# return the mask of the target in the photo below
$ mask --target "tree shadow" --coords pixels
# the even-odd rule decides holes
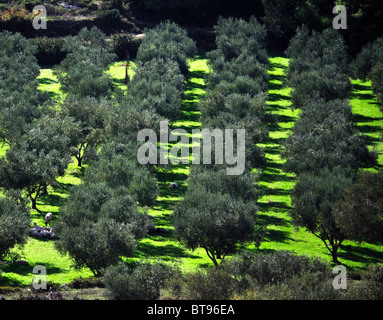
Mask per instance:
[[[60,207],[63,203],[65,200],[65,198],[61,196],[55,194],[51,194],[50,192],[50,194],[43,196],[40,197],[39,201],[41,205],[46,205]]]
[[[360,114],[355,114],[354,112],[353,117],[353,122],[358,123],[369,122],[383,120],[383,117],[372,117]]]
[[[194,70],[189,72],[189,80],[191,79],[194,78],[203,79],[205,80],[209,74],[209,72],[202,70]],[[187,81],[189,82],[191,81],[189,81]]]
[[[283,83],[277,83],[269,81],[268,86],[268,90],[279,90],[284,88],[284,87]],[[278,80],[278,78],[284,78],[281,76],[272,75],[272,78],[274,78],[269,80]],[[269,96],[272,93],[268,93]]]
[[[263,190],[265,195],[276,196],[285,196],[290,195],[290,190],[288,190],[280,188],[274,188],[262,187],[262,191]]]
[[[190,94],[189,93],[190,91],[193,95],[193,91],[196,89],[205,90],[206,88],[206,84],[201,84],[194,81],[193,82],[191,78],[185,85],[185,91],[188,92],[186,95]],[[193,78],[198,79],[205,79],[203,78],[197,77],[193,77]]]
[[[264,242],[269,242],[286,243],[295,239],[289,237],[290,232],[285,231],[281,230],[277,230],[271,229],[272,230],[267,230],[267,234],[265,236]]]
[[[275,201],[269,201],[266,203],[258,203],[258,206],[261,212],[285,212],[290,210],[291,208],[291,206],[285,202]]]
[[[14,263],[10,263],[0,267],[4,273],[14,273],[21,276],[29,276],[34,277],[33,270],[33,265],[26,266],[18,265]],[[35,265],[43,265],[46,269],[48,275],[56,274],[60,274],[66,271],[65,270],[50,263],[42,262],[36,262]],[[13,278],[1,277],[0,275],[0,286],[21,287],[26,287],[22,282],[17,280]]]
[[[150,243],[146,243],[141,242],[137,247],[136,256],[142,255],[148,257],[153,257],[151,258],[160,257],[163,261],[170,260],[174,260],[174,258],[193,258],[197,259],[200,256],[190,254],[186,249],[170,244],[163,245],[157,246]]]
[[[128,86],[127,91],[129,90],[129,87],[125,80],[126,79],[121,79],[113,77],[111,77],[111,79],[116,86],[119,87],[124,86]]]
[[[174,222],[174,217],[172,213],[167,213],[169,214],[163,214],[159,216],[155,216],[153,220],[153,224],[154,223],[156,227],[158,227],[162,226],[166,228],[166,227],[173,226]],[[160,239],[165,238],[173,238],[174,236],[174,232],[171,228],[169,231],[168,229],[168,233],[158,234],[151,234],[151,239],[152,237],[157,238],[155,237],[160,237]]]
[[[376,251],[369,248],[363,247],[356,245],[342,245],[341,249],[342,248],[345,252],[339,252],[338,256],[339,256],[340,259],[349,260],[366,264],[377,263],[382,263],[383,261],[383,252]]]
[[[39,84],[42,85],[46,85],[55,84],[59,82],[52,79],[48,78],[43,77],[45,78],[39,78],[37,79]]]
[[[267,225],[282,226],[287,227],[290,225],[287,221],[286,219],[274,216],[271,216],[264,213],[259,213],[258,216],[257,222],[262,223],[260,224]]]
[[[350,99],[370,100],[372,100],[376,98],[374,94],[370,92],[357,92],[352,91],[349,95]],[[366,91],[368,90],[363,89]]]
[[[74,185],[75,184],[68,183],[58,182],[54,184],[53,188],[54,192],[56,192],[62,194],[69,194],[70,190]]]
[[[369,85],[365,84],[353,84],[353,89],[357,91],[363,91],[370,90],[370,89]]]
[[[285,100],[290,101],[291,101],[291,97],[283,94],[277,93],[268,93],[268,99],[266,100],[270,101],[274,101],[273,102],[282,100],[287,101]]]
[[[188,176],[187,174],[180,172],[176,172],[168,170],[164,171],[162,171],[156,172],[157,178],[157,180],[161,183],[168,183],[170,184],[172,182],[183,181],[187,180]],[[172,165],[172,170],[179,168],[183,168],[182,167],[181,165]],[[175,189],[171,189],[173,190],[177,190],[177,188]],[[168,184],[167,187],[170,189]]]
[[[81,179],[84,177],[85,171],[85,167],[79,167],[78,170],[75,171],[71,174],[75,177]]]
[[[269,154],[278,155],[280,154],[281,150],[280,146],[273,146],[268,145],[264,146],[264,149],[265,153]]]
[[[161,200],[156,202],[155,207],[156,208],[159,210],[163,211],[168,210],[173,210],[178,202],[178,200],[177,199],[173,200],[167,199],[163,199]],[[160,196],[166,197],[166,195],[162,195]]]

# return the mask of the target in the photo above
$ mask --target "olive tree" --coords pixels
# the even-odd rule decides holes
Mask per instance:
[[[57,249],[64,254],[68,254],[74,261],[76,268],[86,267],[90,269],[95,276],[101,276],[105,268],[118,262],[122,256],[132,256],[138,240],[146,234],[146,227],[147,219],[144,214],[139,212],[135,201],[129,195],[125,188],[113,189],[102,183],[84,183],[74,187],[71,191],[68,199],[60,209],[60,215],[55,226],[59,239],[56,243]]]
[[[368,150],[365,141],[365,137],[361,135],[351,124],[352,115],[350,107],[347,100],[334,100],[326,102],[323,98],[316,100],[311,100],[306,106],[301,113],[300,119],[296,121],[292,134],[285,142],[285,148],[282,154],[286,161],[284,166],[286,170],[298,174],[308,172],[316,172],[323,168],[332,168],[336,166],[349,167],[356,170],[363,164],[372,164],[376,159],[376,154]]]
[[[156,58],[175,61],[178,64],[182,74],[185,75],[188,73],[188,67],[187,58],[195,55],[197,52],[196,46],[193,40],[188,36],[187,31],[183,29],[174,22],[166,21],[168,22],[162,22],[154,28],[147,31],[137,52],[137,61],[146,62]]]
[[[23,244],[27,241],[30,227],[31,220],[29,212],[24,203],[18,201],[10,197],[6,196],[7,197],[2,196],[0,199],[0,260],[2,260],[8,255],[10,251],[14,246],[19,244]]]
[[[354,177],[351,171],[340,167],[336,167],[331,170],[327,169],[323,169],[315,173],[301,173],[298,177],[298,181],[292,192],[292,209],[290,213],[294,225],[305,228],[323,242],[331,254],[333,262],[338,262],[338,251],[342,243],[347,238],[341,229],[337,227],[334,212],[335,205],[343,196],[343,192],[344,188],[349,187],[353,182]]]
[[[106,139],[106,127],[110,115],[114,108],[114,106],[110,100],[104,98],[98,99],[88,96],[83,98],[73,95],[68,95],[60,104],[60,113],[63,118],[70,117],[74,119],[78,124],[80,128],[77,132],[78,134],[74,137],[77,148],[74,149],[74,155],[77,160],[78,166],[82,167],[84,161],[93,159],[98,146],[100,146]]]
[[[257,191],[254,187],[254,178],[249,175],[237,176],[226,176],[224,169],[217,173],[208,169],[193,174],[188,190],[184,198],[174,210],[175,230],[176,237],[189,248],[194,249],[199,247],[205,249],[206,253],[215,266],[219,266],[228,254],[235,252],[238,245],[243,245],[254,241],[259,243],[262,231],[260,227],[256,226],[257,210],[255,203],[257,196]]]
[[[360,241],[372,241],[383,242],[383,174],[380,172],[375,173],[371,172],[362,172],[355,183],[344,190],[344,197],[337,204],[335,210],[335,218],[337,226],[350,239]]]
[[[137,157],[138,144],[113,141],[103,146],[98,158],[87,170],[84,177],[85,181],[93,183],[104,183],[109,187],[115,189],[122,187],[126,189],[130,196],[142,206],[149,206],[154,204],[157,198],[159,191],[157,184],[157,180],[155,176],[148,167],[138,164]]]
[[[129,100],[133,96],[135,101],[144,101],[154,112],[170,121],[175,121],[182,115],[182,103],[185,86],[185,77],[181,74],[179,66],[174,60],[153,59],[144,63],[138,63],[137,66],[135,75],[128,87],[129,94],[127,98]]]
[[[62,90],[67,93],[84,97],[89,96],[98,98],[111,95],[113,88],[113,82],[105,71],[110,64],[116,59],[116,55],[110,52],[105,35],[98,28],[94,27],[89,30],[85,28],[80,31],[78,35],[73,38],[70,42],[71,46],[71,52],[67,54],[66,58],[62,61],[56,71],[55,71],[60,81]]]
[[[11,148],[7,150],[6,155],[0,158],[0,186],[9,189],[23,189],[31,200],[33,209],[37,209],[37,200],[45,188],[53,182],[59,176],[64,175],[66,169],[71,160],[72,149],[74,148],[74,140],[79,128],[77,123],[71,117],[62,118],[58,116],[53,116],[47,115],[42,117],[29,127],[29,129]]]
[[[296,35],[292,38],[286,54],[290,59],[289,68],[287,77],[289,86],[293,87],[292,98],[293,106],[303,108],[312,98],[320,98],[328,101],[336,99],[346,99],[351,88],[351,84],[348,78],[349,74],[348,67],[348,57],[346,48],[342,36],[334,29],[326,29],[321,33],[314,31],[310,32],[306,27],[298,28]]]
[[[29,125],[41,116],[42,112],[41,107],[47,99],[47,96],[37,90],[38,84],[37,78],[39,74],[39,66],[34,55],[36,49],[34,45],[20,34],[5,31],[0,33],[0,139],[9,145],[11,145],[27,130]]]

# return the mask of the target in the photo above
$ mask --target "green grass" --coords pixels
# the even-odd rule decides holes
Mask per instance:
[[[378,152],[378,165],[369,169],[376,170],[381,170],[383,167],[383,114],[381,110],[376,97],[372,92],[371,81],[352,80],[353,88],[350,97],[350,104],[351,104],[354,117],[354,121],[357,128],[361,133],[366,135],[369,149]]]
[[[51,97],[53,98],[57,98],[61,93],[60,88],[60,84],[57,77],[53,74],[53,70],[51,69],[40,69],[40,74],[37,79],[39,83],[39,85],[38,89],[42,91],[48,92]]]
[[[174,231],[172,217],[172,211],[175,206],[181,199],[187,188],[187,179],[190,169],[189,165],[180,164],[178,165],[172,165],[171,169],[158,172],[157,177],[159,183],[160,193],[155,206],[148,212],[155,217],[154,222],[156,226],[168,229],[170,233],[161,235],[150,235],[145,239],[140,242],[135,259],[140,258],[159,258],[165,261],[177,261],[181,262],[180,266],[183,271],[190,271],[196,268],[204,267],[212,265],[204,250],[200,249],[193,251],[187,249],[174,239]],[[185,99],[183,103],[183,114],[181,119],[171,124],[170,130],[177,129],[186,129],[190,142],[192,137],[191,130],[200,128],[198,104],[199,100],[205,93],[205,87],[204,76],[208,71],[207,60],[200,57],[189,61],[190,67],[190,78],[186,83]],[[176,189],[170,189],[169,184],[174,181],[180,186]],[[170,147],[176,143],[169,143]]]
[[[301,228],[297,230],[293,227],[288,213],[291,208],[290,190],[294,187],[295,181],[294,175],[283,172],[283,165],[284,161],[281,157],[281,144],[290,134],[295,121],[299,116],[299,111],[291,109],[290,89],[283,86],[283,82],[288,64],[288,60],[280,57],[270,58],[269,76],[270,74],[268,107],[279,123],[271,127],[269,141],[264,146],[268,163],[267,167],[260,177],[260,184],[265,194],[259,201],[259,215],[260,221],[269,225],[269,232],[265,240],[261,245],[259,251],[268,252],[280,250],[288,250],[300,255],[318,256],[330,262],[331,257],[324,245],[318,238]],[[371,84],[354,81],[354,85],[359,82],[359,86],[355,86],[351,94],[351,103],[355,117],[355,124],[360,131],[368,135],[369,148],[377,147],[380,152],[379,163],[382,164],[382,144],[378,139],[379,135],[383,128],[382,115],[371,92]],[[347,240],[339,251],[339,260],[351,269],[364,269],[368,263],[383,262],[383,246],[367,243],[358,244]]]
[[[268,234],[258,250],[251,244],[248,249],[255,252],[271,252],[279,250],[288,250],[300,255],[318,256],[330,262],[331,256],[321,241],[303,229],[296,230],[292,225],[289,215],[291,208],[290,192],[295,183],[295,176],[283,171],[284,161],[281,157],[281,144],[291,133],[291,129],[299,116],[299,111],[291,108],[290,94],[291,89],[284,86],[283,82],[289,60],[281,57],[271,57],[268,71],[270,76],[267,109],[275,117],[276,122],[270,125],[270,135],[268,140],[262,145],[265,149],[267,166],[260,176],[259,184],[265,194],[258,200],[259,212],[259,222],[268,224]],[[159,258],[166,261],[180,261],[182,271],[189,271],[213,265],[203,249],[192,251],[187,249],[174,239],[174,231],[172,217],[173,208],[182,198],[187,188],[187,181],[190,166],[180,164],[156,173],[159,182],[160,194],[156,203],[148,212],[155,217],[156,226],[168,229],[170,233],[150,235],[140,242],[135,257],[126,260],[132,260],[146,258]],[[32,267],[38,264],[46,266],[48,270],[48,280],[57,283],[66,283],[80,276],[85,278],[93,275],[88,269],[76,270],[72,267],[70,257],[62,256],[54,247],[54,242],[39,240],[31,238],[21,251],[23,258],[30,262],[31,267],[8,265],[2,267],[3,273],[2,285],[26,286],[31,284],[33,278]],[[373,168],[365,168],[371,170],[381,170],[383,163],[383,144],[380,138],[383,127],[383,115],[371,90],[371,83],[353,80],[354,88],[350,96],[350,101],[354,115],[355,126],[366,135],[369,148],[379,151],[378,165]],[[186,97],[183,104],[183,114],[181,119],[171,124],[171,129],[178,128],[186,129],[189,139],[193,128],[200,128],[198,102],[205,93],[204,77],[208,70],[207,60],[201,57],[190,60],[191,77],[186,84]],[[43,215],[50,210],[53,214],[53,223],[58,216],[60,207],[68,196],[70,187],[81,182],[83,172],[73,161],[68,168],[64,177],[59,177],[57,186],[48,188],[49,194],[38,201],[38,206],[43,213],[32,212],[33,221],[43,225]],[[347,241],[339,253],[339,260],[351,269],[363,269],[370,263],[383,262],[383,247],[372,243],[358,243]],[[39,88],[50,93],[53,98],[60,98],[60,85],[50,69],[42,69],[39,78]],[[124,90],[125,68],[122,61],[111,65],[109,72],[115,84]],[[169,184],[175,180],[179,185],[179,189],[170,189]],[[134,63],[129,71],[130,76],[134,75]],[[5,147],[0,151],[5,154]]]
[[[127,86],[125,82],[125,70],[126,62],[120,61],[112,64],[109,69],[108,72],[110,76],[110,77],[117,86],[121,89],[125,91],[127,90]],[[136,64],[132,61],[130,61],[130,65],[129,67],[128,74],[130,79],[134,76]]]

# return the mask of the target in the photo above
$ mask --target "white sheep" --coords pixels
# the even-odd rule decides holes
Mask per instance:
[[[50,221],[52,218],[52,213],[50,212],[48,212],[45,217],[45,225],[47,226]]]
[[[173,188],[177,188],[178,186],[179,185],[175,182],[172,182],[169,187],[173,189]]]

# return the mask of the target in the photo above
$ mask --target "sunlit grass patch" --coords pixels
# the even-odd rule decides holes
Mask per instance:
[[[127,85],[125,80],[126,76],[126,61],[119,61],[112,64],[107,72],[112,80],[118,87],[124,91],[128,90],[127,89]],[[135,73],[136,64],[132,61],[131,60],[129,64],[128,75],[130,79],[132,79]]]
[[[39,84],[38,89],[42,91],[48,92],[52,99],[53,98],[57,98],[61,93],[61,89],[60,91],[61,86],[58,79],[54,74],[52,69],[40,69],[40,74],[37,78]]]
[[[362,134],[366,135],[369,149],[377,151],[379,156],[378,160],[379,168],[382,169],[383,163],[383,115],[377,98],[373,93],[370,81],[363,82],[362,80],[351,80],[353,85],[353,89],[350,95],[350,103],[352,107],[352,111],[354,116],[354,120],[356,127]]]

